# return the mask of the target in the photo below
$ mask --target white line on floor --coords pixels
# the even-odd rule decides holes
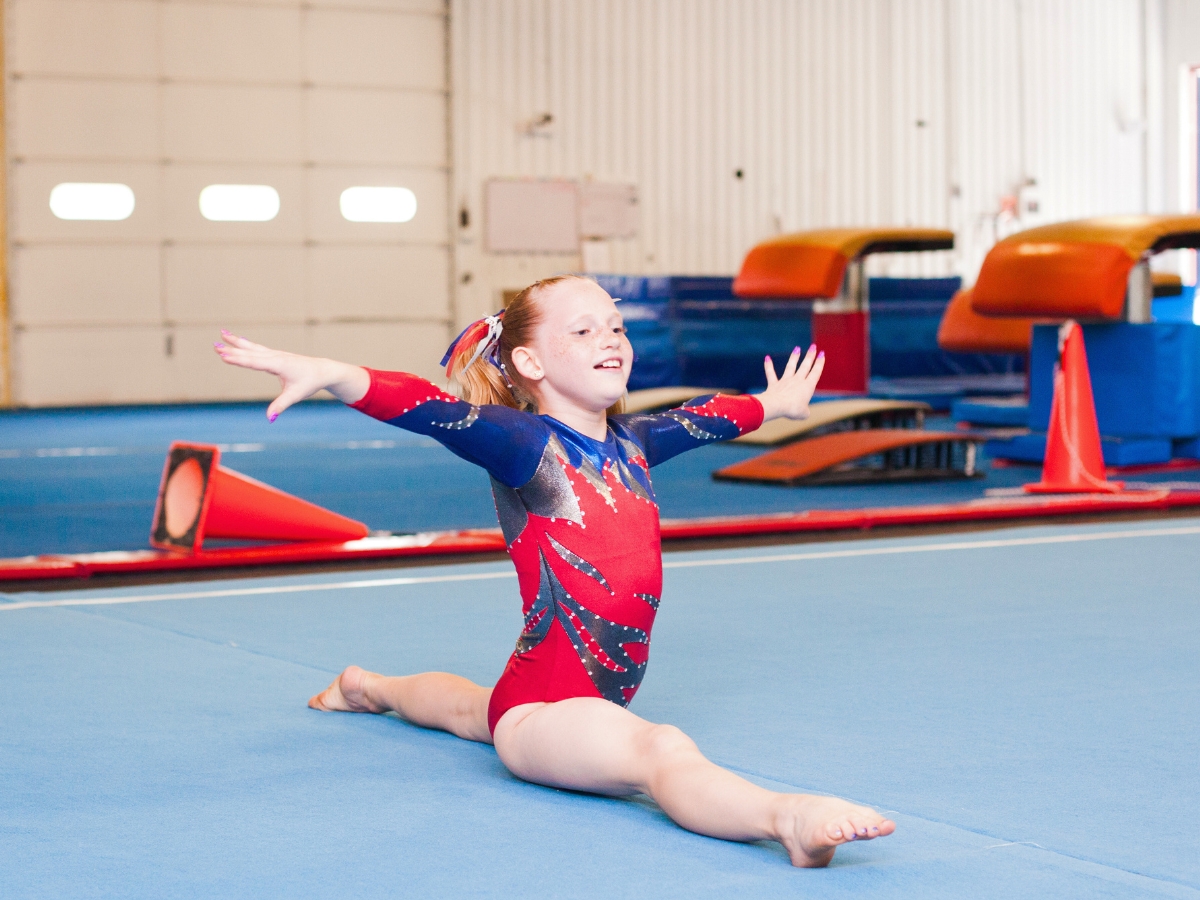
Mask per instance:
[[[734,565],[917,553],[985,549],[1149,537],[1192,535],[1200,534],[1200,526],[1089,533],[1083,534],[1004,539],[881,547],[865,547],[843,550],[704,560],[664,561],[664,568],[687,568],[709,566]]]
[[[1141,538],[1200,535],[1200,525],[1179,527],[1131,530],[1033,537],[875,547],[856,547],[852,549],[711,559],[669,560],[664,562],[664,569],[675,569],[815,560],[1046,545]],[[176,600],[283,594],[499,579],[516,577],[513,571],[415,577],[400,577],[327,583],[282,585],[188,592],[27,601],[0,604],[0,612],[37,608],[112,605]]]

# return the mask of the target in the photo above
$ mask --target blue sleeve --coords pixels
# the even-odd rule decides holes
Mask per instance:
[[[694,399],[681,407],[657,414],[636,414],[615,416],[612,421],[622,426],[642,448],[648,465],[652,467],[686,451],[709,443],[728,440],[758,429],[763,423],[763,407],[757,399],[749,395],[732,396],[711,395]]]
[[[372,379],[367,394],[352,407],[388,424],[431,437],[460,457],[484,468],[497,480],[516,489],[527,483],[535,473],[550,435],[549,428],[535,415],[499,405],[475,406],[442,391],[430,382],[411,374],[368,370]]]

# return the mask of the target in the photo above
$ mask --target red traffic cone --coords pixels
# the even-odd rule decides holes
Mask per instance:
[[[169,449],[160,484],[150,543],[157,548],[198,552],[205,537],[299,541],[345,541],[366,537],[369,531],[364,524],[340,515],[219,465],[220,450],[217,446],[174,442]]]
[[[1039,483],[1025,485],[1024,490],[1031,493],[1114,493],[1123,490],[1123,483],[1106,481],[1099,433],[1082,331],[1077,322],[1069,319],[1059,330],[1059,358],[1054,371],[1054,389],[1042,478]]]

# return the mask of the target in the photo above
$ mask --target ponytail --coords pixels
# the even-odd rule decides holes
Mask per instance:
[[[543,290],[565,281],[581,277],[574,275],[560,275],[535,282],[518,293],[497,316],[479,320],[467,328],[451,346],[443,360],[453,391],[472,405],[500,405],[537,414],[536,398],[528,383],[513,366],[511,353],[515,348],[528,345],[542,316],[535,300]],[[624,402],[623,398],[607,410],[608,416],[623,412]]]

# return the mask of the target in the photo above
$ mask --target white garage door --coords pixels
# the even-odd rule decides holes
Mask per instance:
[[[8,126],[13,400],[30,405],[238,399],[270,396],[275,379],[223,367],[210,350],[220,325],[289,349],[433,375],[450,330],[445,9],[441,0],[224,4],[145,0],[16,0],[8,5]]]

